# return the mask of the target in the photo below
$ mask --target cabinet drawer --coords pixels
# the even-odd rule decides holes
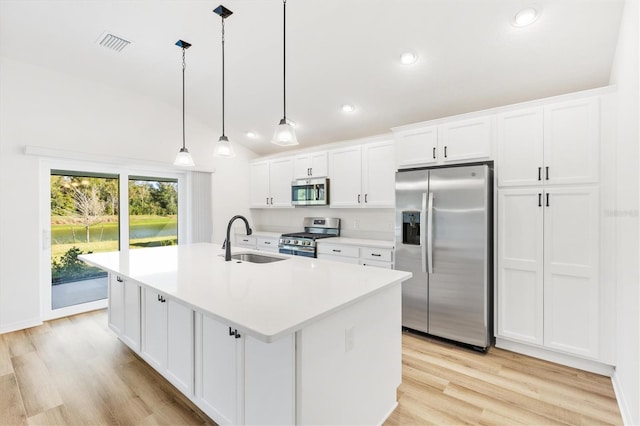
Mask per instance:
[[[375,267],[387,269],[393,269],[393,264],[390,262],[385,262],[373,260],[366,260],[362,259],[361,261],[360,259],[360,264],[364,266]]]
[[[338,262],[355,264],[359,264],[360,260],[356,257],[349,257],[337,255],[329,254],[325,254],[319,253],[317,257],[319,259],[330,260]]]
[[[368,259],[377,261],[392,262],[392,255],[393,251],[390,249],[370,248],[365,247],[361,249],[361,259]]]
[[[261,237],[257,237],[257,243],[256,245],[258,249],[277,249],[278,247],[278,240],[277,238]]]
[[[357,247],[335,244],[319,244],[317,248],[318,254],[327,254],[346,257],[359,257],[359,248]]]
[[[253,248],[257,247],[256,246],[257,241],[256,237],[248,236],[240,234],[236,234],[235,239],[235,245],[242,247]]]

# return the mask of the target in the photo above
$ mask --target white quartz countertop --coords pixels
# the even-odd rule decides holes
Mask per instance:
[[[328,238],[316,241],[318,245],[325,244],[338,244],[358,246],[380,248],[394,249],[395,243],[392,241],[351,238],[337,237]]]
[[[382,269],[299,256],[275,255],[287,260],[263,264],[233,261],[224,262],[224,252],[218,244],[199,243],[194,244],[138,249],[125,252],[112,252],[81,255],[80,259],[111,272],[122,275],[186,304],[260,340],[270,342],[296,331],[313,322],[389,286],[396,285],[412,276],[409,272]],[[260,254],[264,252],[232,247],[232,253],[249,252]]]

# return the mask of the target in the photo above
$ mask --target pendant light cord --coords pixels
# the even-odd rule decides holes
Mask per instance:
[[[226,18],[222,17],[222,39],[221,43],[222,47],[222,136],[225,136],[225,55],[224,51],[225,45],[225,19]]]
[[[286,120],[286,0],[283,0],[283,119]]]
[[[183,150],[187,149],[186,148],[185,141],[185,72],[186,66],[185,55],[186,49],[184,46],[182,49],[182,121],[183,127],[182,131],[183,139]]]

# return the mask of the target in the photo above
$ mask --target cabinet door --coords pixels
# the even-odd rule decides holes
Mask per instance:
[[[292,425],[296,423],[295,418],[295,342],[294,333],[271,343],[265,343],[250,337],[246,337],[244,350],[245,404],[245,425]]]
[[[116,334],[121,335],[124,330],[124,279],[116,274],[109,274],[109,299],[108,303],[109,307],[108,316],[108,320],[109,326]]]
[[[485,159],[491,157],[491,117],[481,117],[442,125],[439,142],[440,155],[444,162],[449,162],[474,159]]]
[[[269,237],[257,237],[256,249],[260,251],[265,251],[273,253],[278,253],[279,251],[278,244],[280,239],[276,237],[275,238]]]
[[[598,181],[599,169],[599,101],[596,97],[544,107],[544,133],[545,183],[555,184],[595,183]]]
[[[229,334],[229,327],[205,315],[202,315],[201,340],[201,386],[199,398],[203,410],[217,423],[222,425],[231,424],[244,424],[242,417],[244,384],[242,364],[239,360],[244,358],[244,338],[237,339]]]
[[[286,158],[270,161],[270,168],[269,179],[270,195],[269,200],[272,207],[291,207],[291,183],[293,179],[293,162],[291,158]]]
[[[328,167],[327,152],[321,152],[317,153],[311,153],[311,177],[326,177],[328,174]]]
[[[543,171],[543,108],[535,108],[511,112],[502,114],[497,117],[498,139],[497,177],[499,186],[534,185],[542,185]]]
[[[252,207],[270,207],[269,172],[269,161],[263,161],[250,164],[250,180],[251,186],[250,190],[251,204]]]
[[[294,162],[294,178],[324,177],[327,176],[327,153],[323,151],[324,152],[319,152],[296,156]]]
[[[435,164],[437,160],[438,135],[437,126],[430,126],[420,129],[403,132],[396,134],[396,164],[398,169],[409,168],[427,165]]]
[[[160,372],[164,371],[167,361],[167,307],[166,302],[162,302],[158,294],[147,287],[144,292],[143,339],[143,345],[142,352],[143,356],[149,363],[153,367]]]
[[[544,318],[545,322],[544,333],[545,346],[566,352],[593,358],[598,357],[599,316],[598,267],[599,228],[598,209],[598,192],[596,188],[581,187],[577,188],[547,188],[548,206],[545,199],[545,215]]]
[[[132,349],[138,353],[140,350],[141,317],[140,304],[140,293],[141,289],[139,284],[127,278],[124,283],[124,323],[122,337],[123,341]]]
[[[185,306],[173,300],[167,300],[167,336],[167,355],[166,374],[169,380],[183,393],[188,396],[193,395],[194,383],[194,314],[192,310]]]
[[[361,189],[361,178],[362,174],[361,155],[361,150],[360,146],[356,146],[335,150],[330,152],[330,207],[361,207],[363,200]]]
[[[543,197],[540,189],[532,189],[507,189],[499,191],[498,208],[498,287],[497,291],[498,315],[498,332],[499,336],[529,343],[543,345],[543,222],[544,212],[541,201]]]
[[[362,184],[364,194],[362,200],[365,207],[375,208],[388,207],[395,208],[395,147],[393,141],[368,144],[362,146],[362,164],[363,170]]]

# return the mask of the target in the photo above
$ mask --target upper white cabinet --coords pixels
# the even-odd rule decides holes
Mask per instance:
[[[508,112],[498,115],[497,121],[498,133],[498,156],[497,173],[499,186],[594,183],[598,181],[599,155],[599,98],[587,98],[539,107]]]
[[[498,253],[498,336],[519,342],[533,344],[563,352],[598,360],[600,327],[598,269],[599,226],[598,189],[592,186],[562,187],[512,188],[499,190]]]
[[[328,175],[328,162],[326,150],[321,152],[317,152],[295,156],[294,161],[294,178],[298,179],[302,178],[319,177],[324,177]]]
[[[255,162],[250,164],[251,200],[251,207],[258,208],[281,207],[291,207],[291,184],[293,177],[293,161],[291,157]]]
[[[476,118],[454,121],[439,125],[429,125],[422,127],[407,129],[400,128],[394,130],[397,148],[396,165],[398,169],[426,166],[451,163],[468,162],[474,160],[487,160],[491,159],[492,135],[492,116],[484,116]]]
[[[351,207],[382,208],[395,206],[395,149],[393,141],[382,141],[332,150],[329,154],[330,162],[331,193],[330,202],[330,207]]]

